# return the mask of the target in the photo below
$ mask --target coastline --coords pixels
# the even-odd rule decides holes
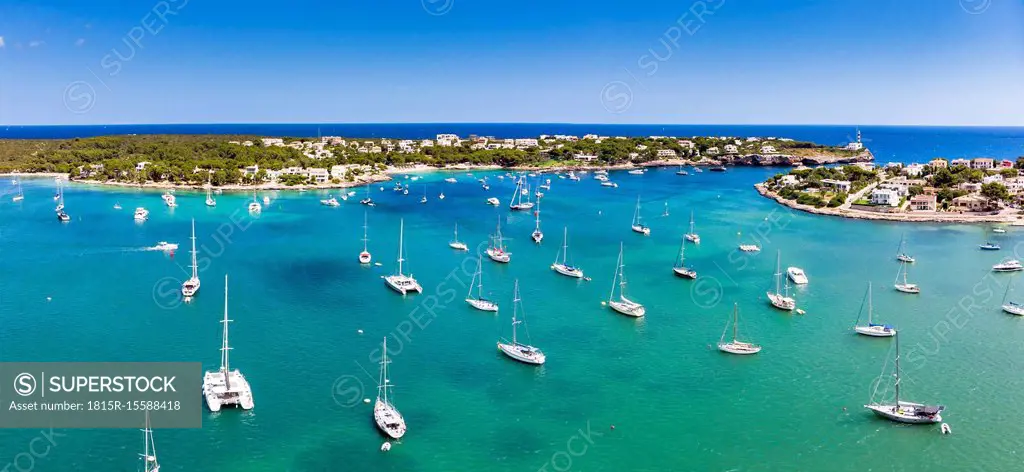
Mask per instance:
[[[753,186],[761,196],[773,200],[779,204],[797,210],[819,215],[831,216],[852,219],[901,222],[924,223],[1007,223],[1024,222],[1024,215],[1008,214],[994,214],[978,215],[943,213],[922,213],[918,214],[908,213],[878,213],[842,208],[820,208],[808,205],[800,204],[795,201],[785,199],[773,192],[769,191],[763,183],[758,183]]]

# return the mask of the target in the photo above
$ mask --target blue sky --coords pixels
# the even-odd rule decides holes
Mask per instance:
[[[31,2],[6,0],[0,4],[0,124],[214,123],[233,122],[475,122],[1024,125],[1024,3],[1020,0],[643,0],[636,2],[601,0],[519,0],[511,3],[488,0],[261,1],[211,0],[56,0]]]

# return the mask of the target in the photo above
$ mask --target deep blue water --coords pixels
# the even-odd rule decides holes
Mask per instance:
[[[432,138],[441,133],[454,133],[464,137],[472,134],[500,137],[533,137],[543,134],[567,134],[581,136],[589,133],[613,136],[645,136],[656,135],[679,136],[768,136],[785,137],[831,145],[843,144],[856,139],[856,126],[736,125],[669,125],[647,124],[639,125],[540,123],[393,123],[371,124],[308,123],[304,124],[163,124],[52,126],[10,126],[0,129],[0,138],[67,138],[122,134],[242,134],[272,136],[308,137],[320,135],[334,135],[363,138],[396,138],[415,139]],[[879,161],[923,162],[936,157],[989,157],[1009,159],[1024,155],[1024,127],[943,127],[861,126],[863,140]]]

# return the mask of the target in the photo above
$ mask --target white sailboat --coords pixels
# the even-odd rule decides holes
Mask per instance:
[[[900,271],[898,272],[894,287],[899,292],[911,294],[916,294],[920,293],[920,289],[918,285],[907,282],[907,272],[908,262],[904,261],[901,261],[900,266]],[[902,274],[902,284],[900,280]]]
[[[512,329],[512,338],[511,342],[501,342],[505,340],[499,340],[496,347],[507,356],[513,359],[527,364],[538,365],[544,364],[546,360],[545,354],[539,349],[528,344],[523,344],[518,341],[517,326],[525,321],[518,319],[518,314],[521,309],[521,301],[517,279],[515,282],[513,300]]]
[[[485,252],[491,260],[501,263],[509,263],[510,261],[511,253],[507,252],[500,229],[500,216],[497,225],[496,234],[491,239],[491,243]]]
[[[481,311],[494,312],[498,312],[498,305],[494,302],[484,297],[482,293],[482,259],[478,257],[478,265],[477,270],[474,274],[469,288],[469,292],[465,301],[471,306]],[[475,287],[477,294],[474,298],[473,293]]]
[[[526,183],[525,176],[521,176],[517,181],[515,191],[510,201],[509,208],[515,211],[525,211],[533,208],[534,204],[529,201],[529,190]],[[526,201],[523,201],[524,194],[526,197]]]
[[[607,303],[614,311],[627,316],[639,318],[645,316],[645,307],[641,304],[634,301],[626,297],[626,280],[624,274],[624,269],[623,246],[620,241],[620,249],[611,291]],[[616,288],[618,288],[618,296],[616,300]]]
[[[370,185],[371,184],[367,183],[366,188],[366,197],[360,201],[361,204],[373,207],[375,204],[370,196]],[[404,194],[408,195],[408,189],[407,186],[404,190]]]
[[[23,190],[19,179],[14,182],[16,183],[17,191],[16,195],[12,198],[12,202],[16,202],[23,201],[24,197]]]
[[[676,276],[685,278],[696,279],[697,275],[696,271],[685,266],[685,248],[686,242],[685,237],[681,242],[678,256],[674,265],[673,266],[673,271]]]
[[[367,230],[368,230],[367,218],[367,214],[364,210],[364,226],[363,224],[364,234],[362,240],[364,244],[363,250],[359,253],[359,263],[366,265],[370,264],[372,257],[369,251],[367,246],[368,242]]]
[[[239,369],[231,370],[229,352],[232,349],[229,344],[229,330],[228,326],[231,321],[228,317],[228,277],[226,273],[225,278],[225,302],[222,337],[221,362],[219,370],[206,372],[203,379],[202,391],[208,407],[212,412],[217,412],[224,406],[237,406],[245,410],[250,410],[255,406],[250,385]]]
[[[1007,284],[1007,287],[1004,293],[1003,299],[1001,303],[1001,307],[1003,311],[1009,314],[1020,316],[1024,316],[1024,305],[1013,301],[1007,301],[1007,296],[1010,290],[1011,290],[1012,284]]]
[[[904,263],[914,263],[916,260],[905,252],[905,233],[901,238],[901,240],[897,250],[896,257],[897,260]]]
[[[145,415],[145,425],[143,430],[144,434],[144,453],[140,455],[144,464],[143,472],[159,472],[160,466],[156,455],[155,444],[153,437],[153,432],[151,428],[149,412],[147,409]]]
[[[386,284],[391,288],[400,294],[405,295],[409,292],[414,291],[418,293],[422,293],[422,288],[412,275],[406,275],[403,273],[404,251],[404,218],[400,223],[399,254],[397,260],[398,266],[395,274],[384,277]]]
[[[216,207],[216,202],[212,195],[212,185],[208,179],[207,189],[207,193],[205,201],[206,206],[211,207]]]
[[[192,221],[192,232],[191,239],[192,243],[191,258],[191,263],[192,273],[191,277],[182,284],[181,291],[186,301],[190,300],[197,292],[200,287],[200,280],[198,276],[198,272],[195,231],[194,218]]]
[[[638,196],[635,210],[631,227],[632,231],[648,236],[650,235],[650,229],[647,225],[643,223],[640,214],[640,197]]]
[[[903,401],[901,399],[901,379],[899,338],[897,333],[896,338],[896,346],[895,369],[892,375],[895,379],[895,402],[873,402],[863,406],[872,411],[878,416],[895,422],[911,424],[930,424],[942,422],[941,412],[946,408],[941,405],[928,405]],[[883,385],[882,379],[890,376],[883,370],[872,396],[873,398],[879,394],[878,387]]]
[[[63,189],[61,183],[58,186],[58,192],[56,200],[58,201],[56,208],[56,215],[58,220],[62,222],[69,222],[71,219],[65,210],[64,196]]]
[[[540,229],[540,221],[539,216],[540,210],[539,199],[538,201],[537,209],[534,211],[535,215],[535,228],[532,233],[531,237],[534,242],[539,244],[542,240],[544,236]]]
[[[458,226],[456,222],[454,233],[454,239],[449,242],[449,247],[456,250],[463,251],[468,251],[468,247],[465,242],[459,241],[458,234]]]
[[[554,271],[562,275],[575,278],[584,278],[584,273],[580,268],[568,263],[567,227],[564,227],[563,244],[560,250],[556,255],[556,258],[551,267]],[[558,259],[560,255],[561,260]]]
[[[761,351],[762,347],[760,345],[744,342],[738,340],[738,304],[734,304],[734,310],[731,324],[728,320],[719,342],[717,343],[717,347],[720,351],[732,354],[741,355],[748,355],[755,354]],[[728,332],[730,324],[732,325],[732,341],[726,341],[726,335]]]
[[[399,439],[403,437],[407,429],[406,423],[402,415],[392,403],[393,395],[392,391],[393,387],[388,374],[388,365],[390,361],[387,355],[386,337],[384,337],[382,348],[381,366],[378,384],[378,393],[374,407],[374,419],[378,429],[392,439]]]
[[[262,206],[257,199],[256,191],[254,189],[253,196],[253,201],[249,203],[248,207],[248,211],[253,214],[260,214],[262,210]]]
[[[686,240],[696,244],[700,244],[700,236],[695,232],[694,227],[694,214],[691,209],[691,216],[689,226],[689,232],[684,235]]]
[[[787,279],[784,287],[782,286],[781,259],[781,252],[777,251],[777,267],[774,276],[775,288],[775,292],[765,292],[771,305],[779,309],[787,311],[792,311],[796,306],[795,299],[789,296],[789,284]]]
[[[889,325],[883,324],[877,324],[873,322],[872,284],[869,281],[866,295],[867,299],[867,322],[864,326],[859,324],[859,316],[854,328],[855,332],[862,335],[876,337],[888,337],[895,336],[896,332],[895,328]]]

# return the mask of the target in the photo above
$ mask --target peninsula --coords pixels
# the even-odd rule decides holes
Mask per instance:
[[[862,219],[917,222],[959,222],[972,223],[995,222],[1008,223],[1022,221],[1024,198],[1024,156],[1014,161],[988,158],[954,159],[935,158],[926,164],[889,163],[880,168],[870,163],[858,163],[841,167],[797,168],[785,174],[780,174],[754,186],[760,194],[792,208],[812,213]]]
[[[321,187],[346,187],[390,179],[388,173],[406,172],[411,168],[506,168],[552,170],[583,168],[624,168],[648,166],[707,165],[787,166],[869,162],[874,156],[858,142],[842,146],[829,146],[779,137],[679,137],[662,136],[634,137],[543,135],[536,138],[502,138],[440,134],[434,139],[357,139],[329,136],[314,138],[272,138],[249,136],[199,135],[136,135],[54,140],[0,140],[0,173],[46,173],[67,174],[69,179],[115,185],[170,187],[272,188]]]

